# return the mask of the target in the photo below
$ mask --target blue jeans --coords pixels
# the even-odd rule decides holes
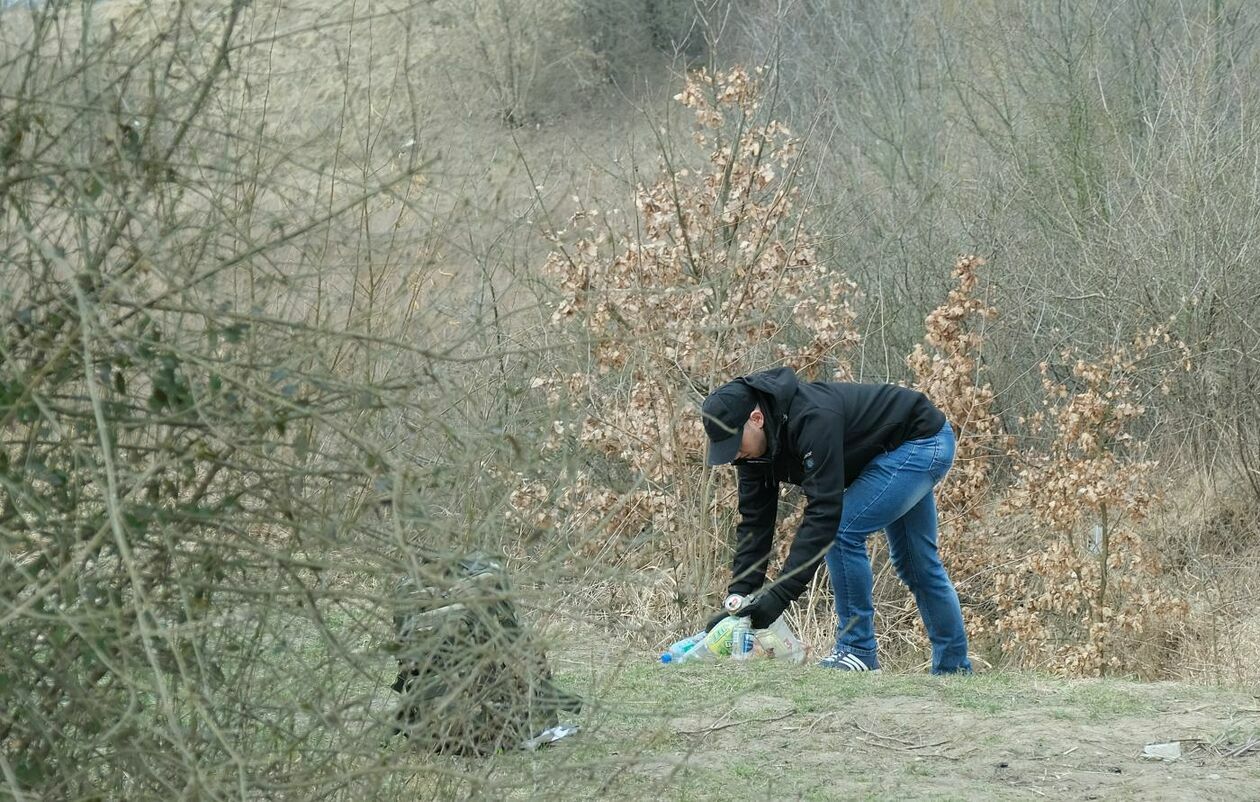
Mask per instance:
[[[868,664],[877,665],[874,623],[872,566],[866,548],[867,535],[882,529],[886,532],[890,557],[899,577],[912,592],[932,646],[932,674],[971,672],[961,609],[957,593],[939,557],[937,511],[932,491],[953,464],[956,447],[954,432],[948,422],[934,437],[910,441],[873,459],[845,491],[842,516],[836,539],[826,555],[839,622],[836,649],[865,658]]]

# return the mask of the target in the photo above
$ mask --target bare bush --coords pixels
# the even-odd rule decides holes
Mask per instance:
[[[1175,413],[1179,423],[1156,434],[1158,449],[1192,448],[1196,462],[1237,462],[1239,441],[1255,444],[1234,413],[1254,417],[1256,346],[1247,312],[1260,298],[1256,271],[1244,265],[1256,237],[1256,120],[1241,111],[1256,102],[1257,9],[1244,3],[1217,3],[1191,7],[1163,0],[1136,0],[1119,4],[1074,0],[1062,3],[957,8],[908,2],[765,4],[741,19],[744,36],[757,59],[778,52],[788,119],[819,120],[817,163],[831,195],[817,204],[829,255],[846,264],[871,301],[879,337],[867,339],[858,375],[898,379],[900,359],[920,338],[919,322],[948,285],[938,264],[941,250],[965,249],[989,255],[992,299],[1005,313],[992,332],[999,345],[988,350],[991,383],[1005,399],[997,412],[1010,419],[1029,412],[1040,390],[1028,367],[1069,345],[1091,346],[1176,318],[1172,331],[1196,351],[1197,377],[1158,402]]]
[[[493,113],[509,128],[537,125],[578,109],[580,100],[599,100],[601,91],[611,84],[622,84],[632,89],[639,78],[659,79],[661,70],[678,57],[685,61],[696,58],[703,52],[705,30],[699,8],[692,0],[616,0],[607,3],[578,0],[477,0],[471,3],[444,2],[437,5],[435,21],[445,32],[436,42],[434,73],[451,82],[451,101],[466,104],[469,113],[479,113],[477,97],[468,97],[467,90],[473,76]]]
[[[266,71],[279,26],[242,3],[127,8],[55,2],[5,13],[5,51],[0,327],[0,781],[15,798],[238,798],[319,793],[379,797],[411,784],[410,797],[432,792],[441,773],[408,768],[406,750],[389,749],[398,700],[388,687],[396,667],[392,618],[400,576],[434,580],[470,549],[498,538],[473,515],[448,512],[495,490],[470,486],[462,479],[503,443],[470,409],[456,412],[468,366],[491,365],[476,318],[458,332],[430,313],[440,301],[420,177],[426,160],[374,152],[375,121],[308,140],[269,131],[268,89],[290,77]],[[473,673],[509,665],[527,688],[539,655],[494,643],[494,633],[452,646],[440,635],[407,646],[412,662],[424,666],[443,648],[460,650],[460,664]],[[444,603],[490,606],[484,588],[450,581],[436,585]],[[442,711],[479,715],[467,689],[455,683],[437,697]],[[350,15],[323,21],[347,34],[373,21]],[[427,708],[413,727],[438,727]]]

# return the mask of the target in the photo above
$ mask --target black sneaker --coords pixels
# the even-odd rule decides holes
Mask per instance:
[[[820,667],[843,671],[882,673],[875,657],[861,657],[852,653],[836,650],[830,655],[820,660],[817,664]]]

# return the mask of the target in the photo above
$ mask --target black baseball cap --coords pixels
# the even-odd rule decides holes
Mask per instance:
[[[709,440],[707,461],[709,465],[720,465],[729,463],[735,460],[741,447],[743,427],[757,404],[756,394],[747,384],[738,380],[722,385],[704,400],[701,409],[705,430]]]

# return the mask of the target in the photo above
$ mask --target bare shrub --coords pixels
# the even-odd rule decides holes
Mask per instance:
[[[709,21],[722,18],[729,5],[728,0],[581,0],[575,0],[580,16],[578,29],[589,42],[602,72],[608,81],[621,86],[633,86],[637,78],[655,79],[657,70],[668,63],[693,63],[705,56],[709,39],[717,26],[710,27]]]
[[[378,158],[343,125],[325,151],[268,131],[267,66],[280,25],[260,23],[246,3],[162,5],[151,13],[69,1],[3,11],[5,132],[0,202],[0,655],[0,785],[15,798],[252,798],[317,794],[361,798],[432,793],[443,768],[418,766],[390,742],[398,699],[388,688],[395,665],[390,617],[400,576],[432,576],[499,532],[482,530],[496,488],[466,482],[502,443],[468,403],[470,369],[507,358],[474,320],[458,330],[428,314],[443,300],[433,285],[430,222],[416,196],[425,159]],[[470,673],[505,667],[527,688],[539,655],[493,633],[455,647]],[[504,591],[450,582],[443,602],[483,609],[503,601]],[[469,716],[466,690],[456,682],[437,699]],[[364,21],[351,14],[323,22],[354,33]],[[451,645],[437,638],[410,647],[428,655]],[[439,728],[428,708],[414,726]],[[477,739],[473,726],[447,729]],[[110,26],[95,14],[118,13]]]
[[[468,113],[477,113],[487,107],[509,129],[539,123],[558,108],[565,108],[576,94],[587,93],[601,80],[600,60],[591,43],[582,36],[584,19],[581,5],[573,0],[474,0],[470,2],[441,2],[435,20],[446,32],[437,40],[434,65],[451,83],[451,100],[468,104]],[[482,91],[479,97],[466,95],[471,76]]]

